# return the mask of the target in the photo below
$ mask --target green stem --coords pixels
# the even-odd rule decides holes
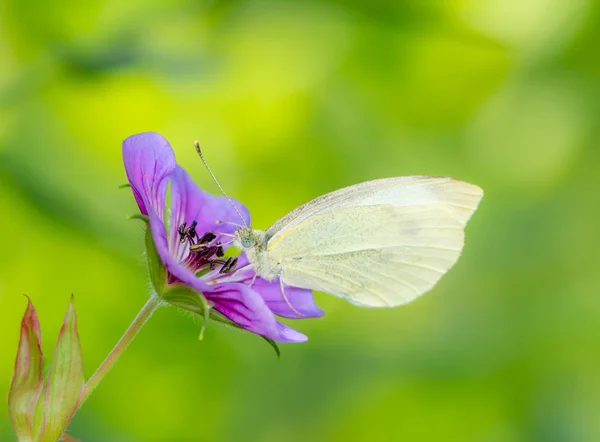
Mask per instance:
[[[85,386],[79,406],[85,402],[102,380],[115,364],[123,352],[125,351],[141,329],[154,312],[162,303],[161,299],[157,294],[153,294],[133,321],[122,337],[102,363],[89,379]]]

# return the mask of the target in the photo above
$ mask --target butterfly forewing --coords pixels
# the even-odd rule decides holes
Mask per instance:
[[[284,282],[290,285],[322,291],[342,297],[355,304],[366,306],[393,306],[407,303],[429,290],[457,260],[463,247],[464,227],[481,199],[482,191],[478,187],[448,178],[420,177],[405,177],[368,182],[333,192],[301,206],[302,211],[294,211],[275,224],[267,231],[269,260],[280,265]]]

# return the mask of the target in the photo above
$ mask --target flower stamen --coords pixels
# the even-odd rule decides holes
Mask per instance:
[[[194,220],[191,224],[187,233],[188,233],[188,236],[192,241],[194,237],[197,237],[197,233],[195,229],[197,222]]]
[[[185,222],[184,222],[179,226],[178,231],[179,236],[180,234],[180,239],[181,243],[183,243],[185,242],[185,238],[187,234],[186,227],[187,223]]]
[[[212,256],[216,254],[217,250],[217,246],[213,246],[201,245],[198,244],[190,246],[190,251],[193,255],[195,260],[203,260],[201,259],[207,260],[211,258]]]
[[[223,266],[219,271],[220,274],[226,274],[232,272],[235,268],[237,264],[238,259],[236,258],[229,257],[228,259]]]
[[[216,237],[216,235],[215,234],[211,232],[207,232],[199,239],[199,243],[209,243],[213,241]]]
[[[195,244],[194,243],[195,238],[197,238],[197,233],[195,229],[198,223],[194,220],[189,227],[186,227],[188,223],[184,222],[178,227],[178,233],[180,237],[180,242],[183,243],[187,240],[189,240],[191,244]]]
[[[219,243],[217,243],[217,247],[216,256],[219,257],[223,257],[224,255],[224,251],[223,246]]]
[[[207,232],[199,239],[197,243],[192,243],[189,248],[190,254],[186,261],[188,266],[194,269],[195,273],[197,273],[207,269],[214,270],[220,265],[222,269],[218,270],[220,274],[226,274],[232,272],[236,266],[239,259],[231,257],[222,260],[225,254],[223,246],[219,241],[214,245],[210,245],[216,238],[215,234],[211,232]],[[189,230],[193,227],[187,228],[183,223],[178,231],[184,240],[189,234]]]

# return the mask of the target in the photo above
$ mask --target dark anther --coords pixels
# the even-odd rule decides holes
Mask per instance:
[[[197,239],[197,233],[195,227],[197,226],[197,222],[194,220],[188,228],[186,222],[184,222],[180,225],[178,229],[178,233],[180,237],[180,242],[183,243],[188,239],[193,245],[195,237]]]
[[[196,255],[196,259],[208,259],[212,257],[217,251],[217,246],[208,246],[200,244],[190,246],[190,251]]]
[[[234,269],[237,263],[238,259],[230,257],[219,271],[220,274],[224,274],[229,273]]]
[[[187,231],[186,227],[187,223],[185,222],[184,222],[179,226],[178,231],[179,236],[180,234],[180,239],[181,243],[185,242]]]
[[[188,229],[187,234],[190,239],[197,237],[197,234],[195,228],[197,226],[197,222],[194,220]]]
[[[198,242],[200,244],[207,244],[213,241],[216,237],[216,235],[210,232],[207,232],[202,236]]]
[[[217,244],[216,256],[218,257],[222,257],[224,256],[224,252],[223,248],[221,244]]]

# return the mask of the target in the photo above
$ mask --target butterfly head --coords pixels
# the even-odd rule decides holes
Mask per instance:
[[[239,248],[246,249],[251,248],[256,245],[256,240],[254,232],[252,228],[248,227],[243,227],[236,230],[235,235],[235,243]]]
[[[259,230],[255,230],[249,227],[241,227],[235,231],[234,244],[238,248],[243,250],[247,253],[253,250],[261,250],[265,247],[266,243],[266,236],[264,231]]]

